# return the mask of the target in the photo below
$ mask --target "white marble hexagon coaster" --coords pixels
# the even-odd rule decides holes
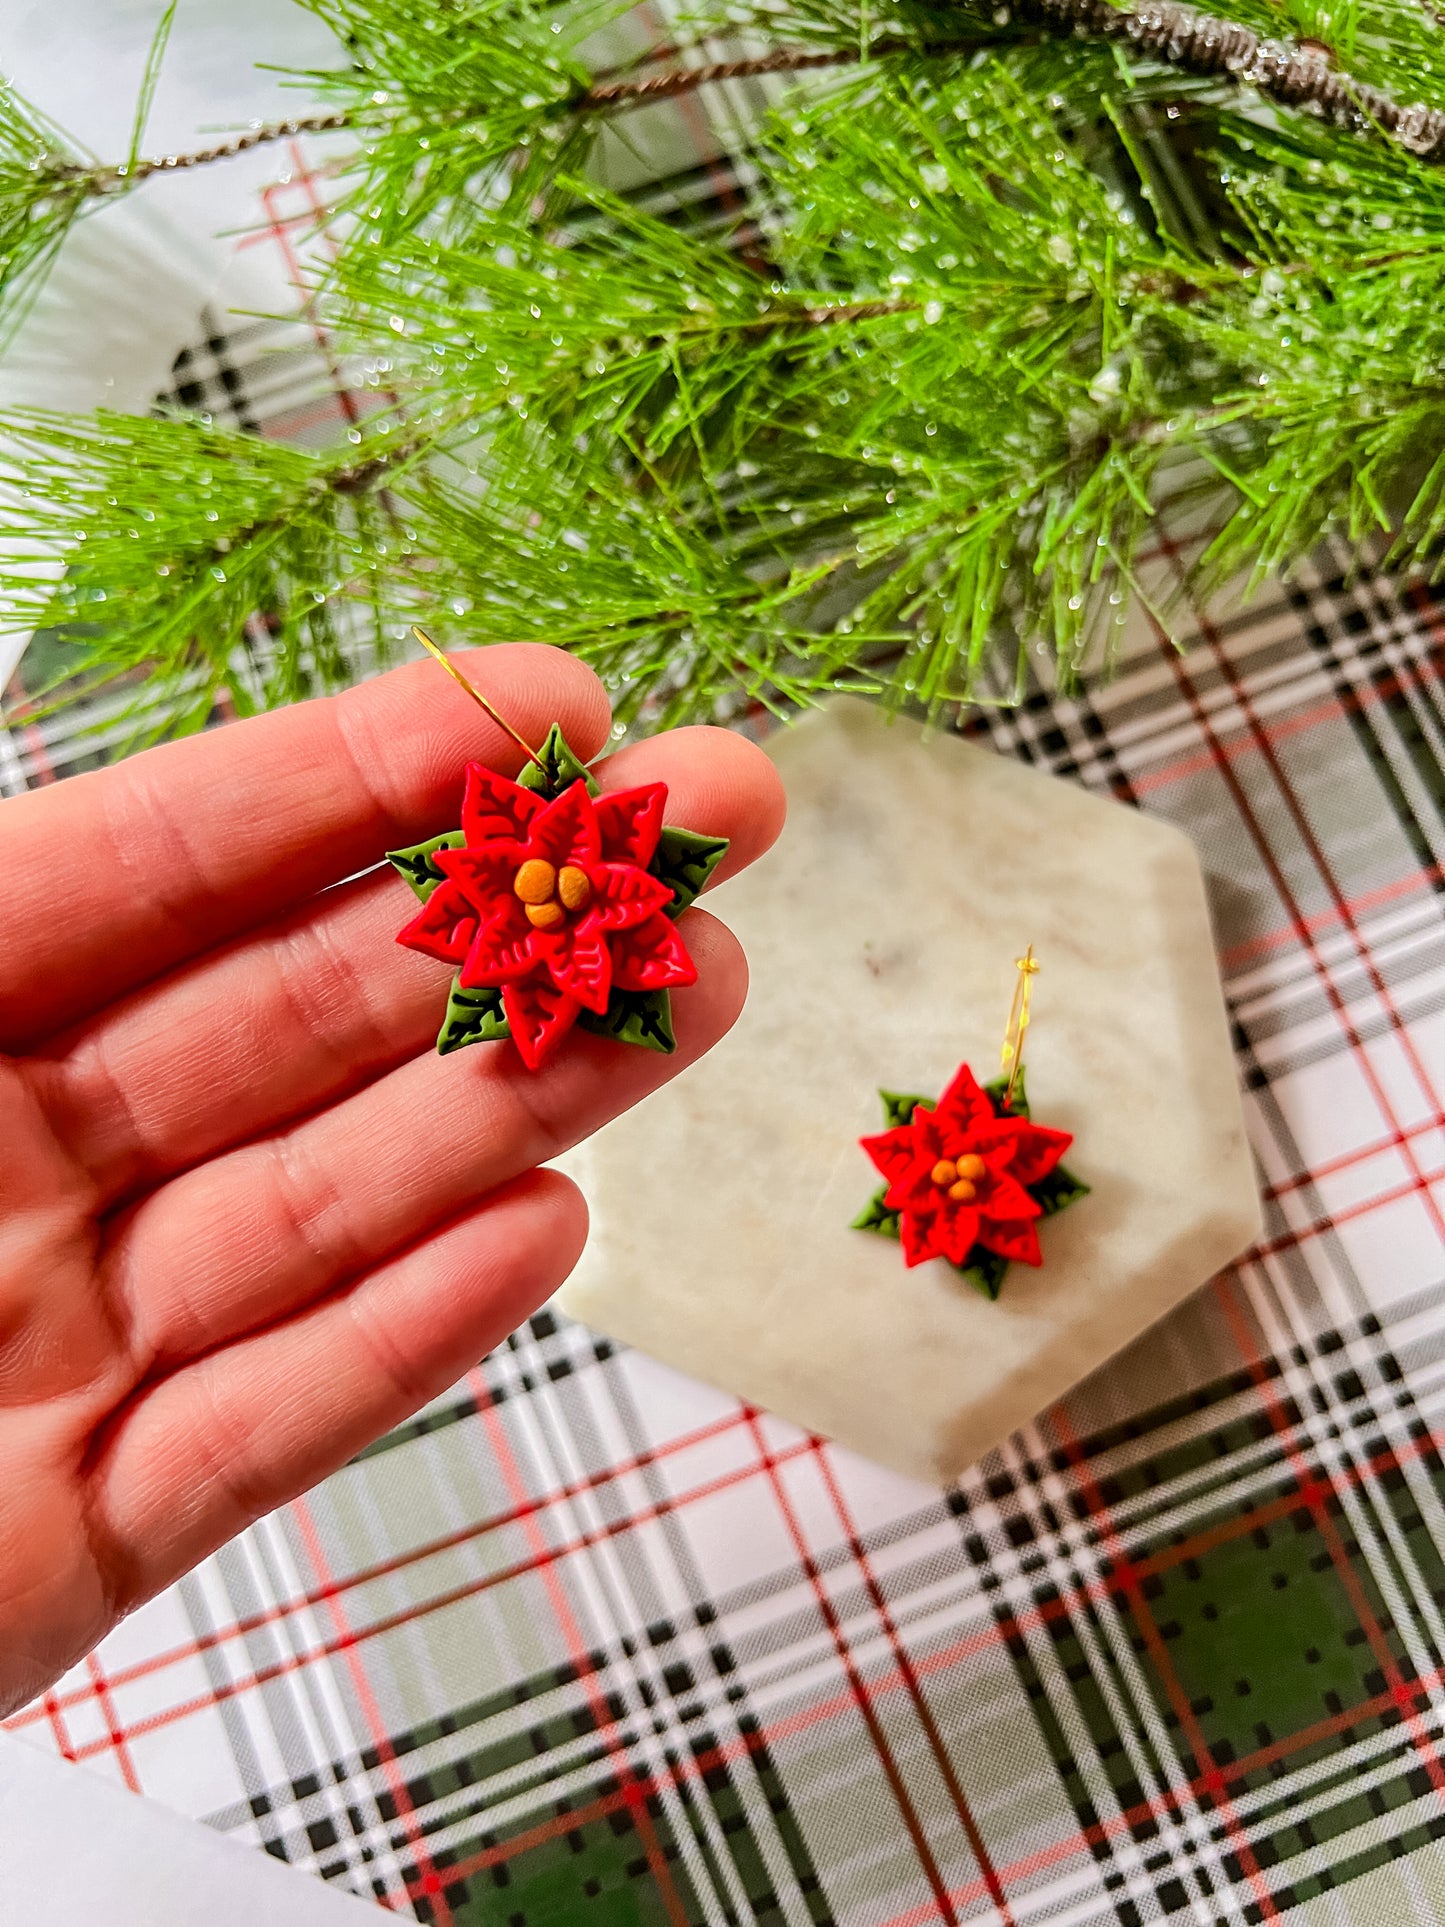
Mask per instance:
[[[584,1322],[910,1475],[941,1484],[1075,1383],[1255,1239],[1259,1212],[1198,862],[1179,831],[947,735],[928,737],[858,701],[837,701],[769,744],[789,791],[790,821],[776,852],[714,899],[750,954],[753,990],[738,1028],[710,1057],[567,1161],[592,1203],[592,1241],[560,1303]],[[1020,952],[1032,940],[1041,960],[1025,1060],[1034,1119],[1076,1134],[1067,1162],[1093,1193],[1041,1227],[1044,1267],[1011,1266],[996,1303],[977,1294],[940,1260],[906,1270],[896,1242],[849,1227],[880,1181],[855,1140],[882,1127],[877,1087],[938,1095],[961,1059],[993,1078]]]

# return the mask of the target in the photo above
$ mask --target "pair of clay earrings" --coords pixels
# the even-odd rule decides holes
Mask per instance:
[[[515,783],[476,763],[467,765],[460,828],[387,857],[423,905],[397,941],[457,967],[437,1045],[440,1052],[510,1037],[529,1071],[542,1068],[574,1025],[663,1053],[675,1049],[668,994],[698,976],[675,922],[701,891],[729,847],[728,841],[662,825],[668,788],[660,783],[605,795],[554,724],[540,750],[532,748],[419,628],[417,638],[526,755]],[[942,1257],[988,1297],[995,1298],[1010,1262],[1041,1263],[1036,1224],[1086,1193],[1059,1163],[1072,1137],[1030,1122],[1022,1077],[1022,1048],[1036,963],[1031,946],[1020,970],[1004,1048],[1006,1076],[984,1089],[963,1065],[936,1105],[921,1097],[882,1093],[888,1130],[860,1142],[888,1182],[854,1224],[900,1240],[907,1266]]]

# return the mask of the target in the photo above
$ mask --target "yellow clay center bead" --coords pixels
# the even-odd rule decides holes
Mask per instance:
[[[932,1181],[938,1185],[949,1185],[957,1175],[957,1167],[953,1161],[946,1159],[941,1159],[934,1166],[931,1173]]]
[[[576,866],[566,865],[561,869],[558,879],[557,893],[562,903],[568,911],[575,911],[585,904],[591,893],[591,883],[586,873]]]
[[[566,912],[560,904],[554,901],[540,903],[526,903],[524,912],[532,926],[540,930],[552,930],[566,921]]]
[[[960,1202],[966,1202],[972,1200],[976,1194],[976,1187],[969,1179],[961,1177],[950,1186],[948,1194],[951,1199]]]
[[[956,1174],[961,1179],[976,1180],[984,1175],[986,1167],[983,1159],[975,1154],[968,1154],[956,1160]]]
[[[522,864],[515,876],[513,887],[515,895],[527,906],[544,905],[552,899],[557,880],[555,867],[543,859],[531,859]]]

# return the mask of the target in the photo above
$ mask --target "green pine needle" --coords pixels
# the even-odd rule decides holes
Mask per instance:
[[[89,199],[82,160],[61,135],[0,76],[0,348],[7,344],[73,223]]]
[[[194,421],[100,413],[86,422],[37,414],[0,422],[0,487],[23,503],[24,536],[11,535],[0,550],[0,620],[4,629],[56,629],[78,645],[66,681],[91,693],[142,666],[155,680],[132,707],[159,735],[203,720],[223,692],[241,713],[293,700],[353,679],[363,665],[389,654],[378,584],[388,567],[404,568],[411,551],[406,530],[382,495],[348,486],[371,454],[324,457]],[[37,557],[60,551],[70,563],[58,585],[34,565]]]

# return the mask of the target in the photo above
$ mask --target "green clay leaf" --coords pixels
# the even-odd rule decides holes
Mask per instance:
[[[1008,1085],[1007,1077],[1000,1078],[985,1087],[985,1094],[989,1097],[997,1116],[1011,1116],[1029,1120],[1030,1113],[1026,1089],[1026,1071],[1021,1067],[1015,1084],[1012,1103],[1005,1107],[1004,1098]]]
[[[516,779],[521,786],[552,800],[578,779],[584,780],[589,795],[596,796],[600,787],[567,743],[558,724],[554,723],[538,753],[543,768],[529,758]]]
[[[1091,1188],[1060,1164],[1046,1177],[1028,1187],[1030,1194],[1042,1207],[1045,1218],[1056,1214],[1089,1194]]]
[[[583,1010],[578,1019],[580,1027],[615,1040],[668,1054],[675,1050],[676,1042],[672,1028],[669,995],[667,991],[637,992],[614,990],[604,1015]]]
[[[421,844],[386,854],[386,859],[398,872],[424,904],[444,877],[433,859],[439,849],[461,847],[464,841],[464,833],[459,829],[441,835]]]
[[[665,908],[665,914],[674,920],[697,898],[730,846],[728,839],[671,827],[663,829],[656,852],[649,866],[650,872],[674,891],[673,901]]]
[[[886,1187],[877,1192],[866,1207],[852,1223],[851,1228],[873,1231],[895,1239],[901,1236],[900,1214],[889,1209],[885,1203]]]
[[[997,1300],[1010,1262],[976,1244],[969,1255],[969,1264],[965,1267],[954,1267],[966,1281],[990,1300]]]
[[[462,989],[458,979],[453,979],[445,1019],[437,1040],[437,1052],[447,1054],[470,1044],[500,1040],[510,1036],[510,1029],[503,1012],[501,988]]]
[[[909,1124],[917,1108],[934,1109],[933,1100],[916,1095],[895,1093],[881,1089],[879,1093],[883,1105],[885,1121],[889,1129]]]

